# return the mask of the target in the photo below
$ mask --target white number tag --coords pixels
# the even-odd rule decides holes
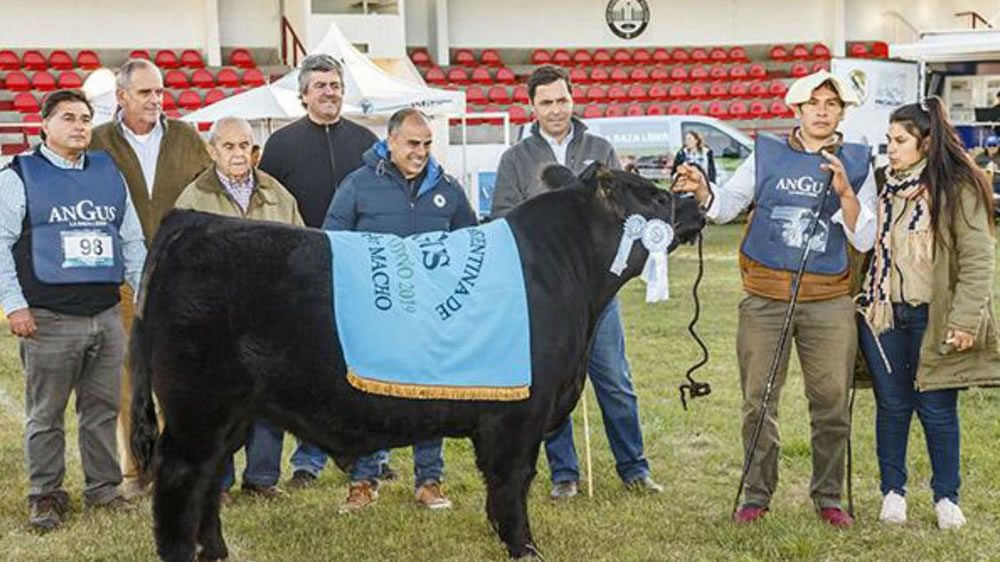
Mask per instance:
[[[63,231],[62,236],[62,245],[64,258],[62,268],[87,267],[111,267],[114,263],[114,252],[113,239],[109,234],[99,231]]]

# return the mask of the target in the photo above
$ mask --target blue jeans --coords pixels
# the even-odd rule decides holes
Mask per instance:
[[[255,422],[245,446],[247,460],[246,467],[242,477],[244,485],[263,486],[275,486],[279,480],[283,438],[283,431],[262,419]],[[233,459],[231,455],[227,461],[221,484],[221,490],[228,490],[234,483],[235,479]]]
[[[310,443],[299,440],[297,440],[297,446],[291,457],[291,463],[293,468],[293,472],[304,471],[318,477],[325,465],[328,459],[328,455],[320,448]]]
[[[443,446],[443,439],[437,439],[413,444],[414,472],[414,487],[417,488],[429,481],[442,482],[444,463],[442,450]],[[374,482],[380,474],[382,466],[389,461],[389,450],[379,450],[372,454],[359,458],[350,471],[350,481],[357,482],[368,480]]]
[[[914,380],[919,363],[921,342],[927,325],[928,305],[914,306],[903,304],[893,304],[894,328],[880,335],[881,344],[893,372],[888,373],[870,329],[859,319],[860,344],[872,377],[876,400],[876,446],[881,478],[881,490],[883,494],[893,491],[904,496],[907,479],[906,455],[910,423],[915,410],[924,430],[932,471],[931,485],[935,502],[946,497],[957,504],[960,484],[960,434],[957,407],[957,390],[953,389],[922,392],[916,390]]]
[[[629,364],[625,354],[625,342],[618,298],[615,297],[599,318],[589,357],[588,370],[604,420],[605,429],[612,452],[616,460],[616,470],[623,481],[627,482],[648,475],[649,467],[643,452],[643,441],[639,422],[637,400],[631,381]],[[545,448],[550,467],[552,483],[579,481],[579,464],[573,440],[571,417],[567,419],[562,427],[545,441]]]

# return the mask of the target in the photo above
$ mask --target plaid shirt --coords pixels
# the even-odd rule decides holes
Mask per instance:
[[[241,180],[233,180],[227,177],[216,168],[216,173],[221,183],[228,193],[233,197],[244,213],[247,212],[254,187],[254,179],[252,173],[248,173],[245,179]]]

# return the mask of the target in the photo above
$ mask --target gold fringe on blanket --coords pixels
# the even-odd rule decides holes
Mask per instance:
[[[530,392],[530,386],[508,387],[491,387],[428,385],[421,385],[382,381],[363,377],[348,368],[347,380],[356,389],[374,394],[401,398],[426,399],[497,401],[516,401],[529,398]]]

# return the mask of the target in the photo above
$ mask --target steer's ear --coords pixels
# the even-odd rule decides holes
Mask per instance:
[[[577,188],[584,187],[580,180],[568,167],[555,164],[547,167],[542,171],[541,178],[544,184],[551,190],[556,190]]]

